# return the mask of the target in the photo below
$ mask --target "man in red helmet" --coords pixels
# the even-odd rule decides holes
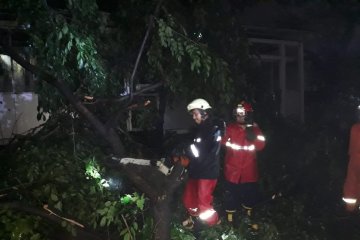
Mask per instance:
[[[225,208],[227,215],[227,219],[229,223],[233,223],[233,216],[239,208],[240,203],[242,207],[245,208],[248,215],[250,218],[252,208],[259,200],[259,193],[257,181],[259,177],[256,159],[256,152],[262,150],[265,145],[265,139],[259,126],[253,122],[253,111],[252,107],[249,103],[242,101],[234,108],[234,114],[236,121],[227,125],[224,137],[223,136],[222,142],[226,147],[225,161],[224,165],[225,189]]]

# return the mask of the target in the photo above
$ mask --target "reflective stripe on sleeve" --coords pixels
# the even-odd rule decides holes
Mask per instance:
[[[257,139],[261,141],[265,141],[265,137],[263,135],[259,135],[258,134]]]
[[[198,158],[199,156],[199,152],[197,148],[194,144],[191,144],[190,147],[192,152],[194,156],[194,157]]]
[[[355,204],[357,201],[357,199],[353,198],[346,198],[344,197],[342,198],[345,203],[351,204]]]

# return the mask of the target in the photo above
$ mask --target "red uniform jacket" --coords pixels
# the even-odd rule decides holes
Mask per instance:
[[[343,190],[344,198],[352,198],[360,200],[360,123],[357,123],[352,126],[350,134],[349,151],[349,161],[348,165],[347,174]]]
[[[239,183],[254,182],[258,181],[258,172],[256,160],[256,151],[262,150],[265,145],[265,139],[260,129],[257,124],[254,124],[253,128],[256,136],[255,140],[251,142],[246,139],[246,133],[244,128],[240,124],[236,123],[230,123],[226,128],[225,134],[221,142],[226,145],[226,150],[224,170],[224,175],[226,180],[233,183],[237,184]]]

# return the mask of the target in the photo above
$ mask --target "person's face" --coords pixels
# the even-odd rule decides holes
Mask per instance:
[[[241,124],[245,123],[245,121],[246,113],[244,109],[238,109],[240,108],[236,109],[236,121]]]
[[[245,122],[245,115],[236,115],[236,121],[241,124],[244,124]]]
[[[193,120],[194,120],[196,124],[200,124],[202,121],[202,119],[200,111],[197,109],[193,109],[191,112]]]

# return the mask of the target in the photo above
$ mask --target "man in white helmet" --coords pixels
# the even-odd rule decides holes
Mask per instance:
[[[190,217],[182,223],[184,227],[191,228],[194,226],[194,221],[195,219],[209,226],[219,223],[218,213],[214,209],[212,204],[213,200],[213,192],[217,183],[217,179],[219,175],[220,164],[219,163],[219,155],[221,135],[221,128],[223,127],[215,123],[209,113],[211,107],[207,101],[203,99],[196,99],[187,105],[187,109],[191,115],[196,124],[196,128],[194,132],[194,140],[184,153],[189,160],[188,171],[188,180],[187,180],[183,195],[183,203]]]

